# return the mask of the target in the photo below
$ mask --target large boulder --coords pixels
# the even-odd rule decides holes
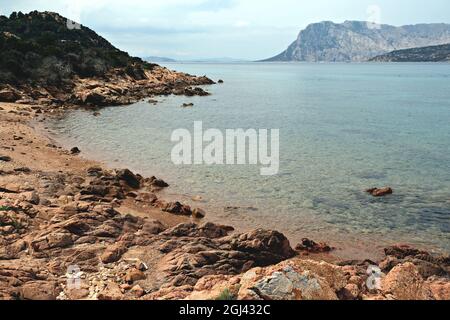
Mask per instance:
[[[250,270],[242,276],[240,289],[238,295],[238,299],[243,300],[337,300],[338,298],[332,283],[329,283],[325,278],[320,276],[312,270],[305,268],[305,265],[300,265],[293,261],[288,261],[275,266],[264,268],[257,268]]]
[[[433,295],[429,286],[421,276],[417,268],[414,264],[408,262],[397,266],[392,269],[381,282],[381,289],[384,295],[392,295],[393,298],[399,300],[429,300],[433,299]]]
[[[140,180],[137,175],[136,175],[128,169],[124,169],[123,170],[119,170],[116,174],[118,179],[123,182],[128,186],[134,189],[138,189],[142,186]]]
[[[291,247],[288,239],[284,235],[279,232],[259,229],[247,233],[233,236],[231,240],[231,249],[239,251],[254,254],[256,264],[260,266],[265,266],[276,263],[294,256],[295,252]]]
[[[33,282],[28,282],[24,284],[21,288],[21,298],[27,300],[56,300],[57,297],[60,291],[56,282],[50,281],[31,281]]]

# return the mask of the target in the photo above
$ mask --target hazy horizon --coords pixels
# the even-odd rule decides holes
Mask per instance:
[[[294,41],[300,31],[311,23],[323,21],[343,22],[347,20],[373,21],[384,24],[397,25],[424,23],[450,23],[450,3],[446,0],[433,0],[429,1],[415,0],[409,1],[403,0],[393,1],[349,0],[335,1],[317,0],[313,2],[290,0],[269,1],[243,0],[130,0],[125,3],[120,0],[74,1],[24,0],[12,1],[0,0],[0,15],[8,15],[14,11],[29,12],[35,10],[57,12],[90,28],[97,32],[119,48],[140,57],[153,56],[164,57],[181,60],[216,59],[225,57],[234,59],[255,60],[267,58],[278,54]]]

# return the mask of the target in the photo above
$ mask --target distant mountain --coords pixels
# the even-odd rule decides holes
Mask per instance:
[[[340,62],[357,62],[366,61],[374,57],[396,50],[445,44],[450,43],[450,24],[422,24],[397,27],[388,25],[378,25],[374,27],[367,22],[357,21],[347,21],[341,24],[326,21],[309,25],[305,30],[301,31],[296,41],[289,46],[287,50],[276,56],[262,61],[279,61]]]
[[[179,62],[207,63],[229,63],[244,62],[247,60],[233,58],[225,57],[220,57],[218,58],[203,58],[184,60],[180,60]]]
[[[387,54],[381,55],[374,58],[369,61],[378,62],[450,62],[450,44],[445,44],[447,45],[432,46],[416,48],[400,50],[394,51]]]
[[[144,60],[151,63],[164,63],[173,62],[177,62],[177,60],[169,58],[163,57],[154,56],[150,56],[148,57],[144,57],[143,60]]]
[[[146,61],[152,63],[173,63],[177,62],[182,63],[231,63],[244,62],[247,60],[224,57],[220,58],[208,58],[186,59],[182,59],[178,60],[169,58],[151,56],[149,57],[142,58]]]

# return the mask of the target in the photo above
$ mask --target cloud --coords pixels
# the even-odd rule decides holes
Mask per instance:
[[[247,27],[251,24],[249,23],[251,22],[243,20],[239,20],[234,23],[234,27],[238,28],[242,28]]]

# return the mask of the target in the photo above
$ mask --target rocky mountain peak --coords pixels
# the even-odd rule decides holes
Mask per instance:
[[[422,24],[397,27],[389,25],[377,25],[374,29],[369,22],[361,21],[346,21],[340,24],[328,21],[311,24],[301,31],[297,39],[283,53],[264,61],[301,61],[318,62],[322,61],[335,62],[357,62],[366,61],[374,57],[391,51],[450,43],[450,24]]]

